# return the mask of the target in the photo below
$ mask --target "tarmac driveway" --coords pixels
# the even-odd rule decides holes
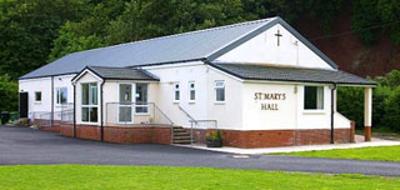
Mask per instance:
[[[166,145],[128,145],[110,144],[63,137],[53,133],[39,131],[27,128],[0,127],[0,165],[25,164],[97,164],[120,165],[154,165],[177,166],[229,168],[297,171],[310,172],[339,173],[358,173],[370,175],[400,176],[400,163],[325,159],[297,158],[298,157],[257,155],[246,158],[237,158],[233,155]]]

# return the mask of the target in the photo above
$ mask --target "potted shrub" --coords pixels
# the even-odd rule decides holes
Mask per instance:
[[[218,130],[214,131],[211,131],[211,132],[207,134],[206,139],[206,143],[207,147],[222,147],[223,145],[223,138],[221,132]]]

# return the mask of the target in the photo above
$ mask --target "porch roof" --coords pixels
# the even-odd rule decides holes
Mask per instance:
[[[306,68],[292,67],[288,67],[257,65],[245,64],[221,63],[215,64],[210,62],[210,65],[216,68],[235,76],[245,80],[260,80],[283,81],[303,82],[316,83],[332,83],[346,85],[356,85],[375,86],[376,82],[362,78],[353,74],[338,70],[310,69]]]
[[[155,81],[159,81],[159,79],[145,70],[128,68],[109,67],[97,66],[87,66],[83,71],[87,69],[91,71],[95,74],[104,79],[119,80],[140,80]]]

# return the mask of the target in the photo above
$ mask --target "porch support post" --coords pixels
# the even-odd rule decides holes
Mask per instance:
[[[372,88],[370,87],[366,87],[364,90],[364,131],[365,141],[371,141],[372,131],[371,129],[372,125]]]

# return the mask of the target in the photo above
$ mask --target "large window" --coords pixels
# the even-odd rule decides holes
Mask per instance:
[[[133,121],[132,107],[132,85],[130,84],[120,84],[119,87],[119,98],[120,102],[119,107],[119,122],[129,123]]]
[[[136,83],[136,97],[135,102],[136,100],[136,105],[135,112],[138,114],[147,114],[148,112],[148,85],[146,84],[142,84],[138,83],[137,85]]]
[[[82,106],[81,104],[82,110],[82,122],[97,122],[98,120],[98,88],[97,83],[85,83],[81,85],[82,89]]]
[[[35,92],[35,102],[37,103],[41,103],[42,99],[42,93],[40,91],[36,91],[38,92]]]
[[[67,88],[65,87],[61,87],[63,88],[57,88],[56,91],[56,104],[60,105],[61,104],[66,104],[67,102]]]
[[[225,82],[222,80],[218,80],[220,81],[215,81],[215,88],[216,102],[225,102]]]
[[[175,102],[179,102],[180,98],[180,87],[179,83],[176,83],[174,86],[174,100]]]
[[[189,102],[194,102],[196,98],[196,94],[195,83],[194,81],[190,81],[189,84]]]
[[[304,109],[307,110],[320,110],[324,109],[324,88],[319,86],[305,86],[304,91]]]

